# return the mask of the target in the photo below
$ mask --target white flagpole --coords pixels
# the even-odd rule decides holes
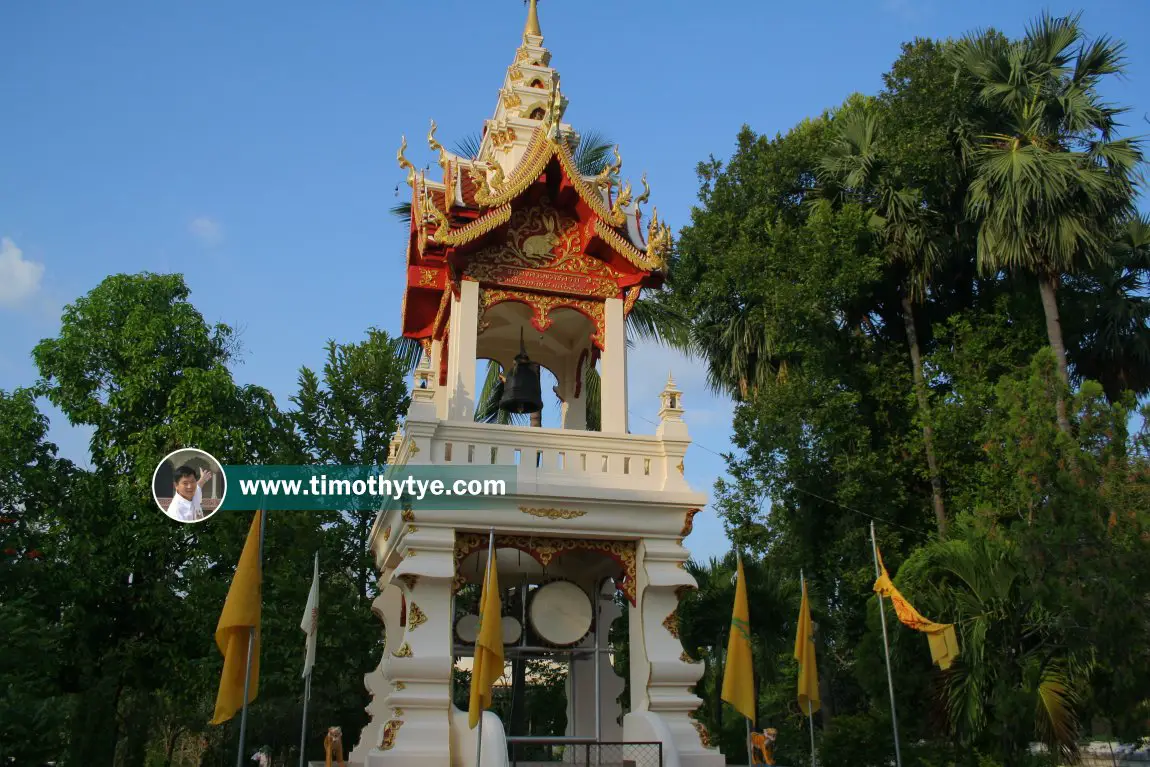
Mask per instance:
[[[815,738],[813,724],[813,708],[811,702],[808,697],[808,719],[811,749],[811,761],[812,767],[816,765],[816,759]],[[801,587],[805,589],[805,576],[801,568],[800,577]]]
[[[890,700],[896,761],[896,767],[901,767],[901,755],[895,699],[888,638],[883,597],[878,594],[880,613]],[[870,522],[870,529],[872,544],[872,552],[874,556],[876,579],[881,575],[873,520]]]
[[[243,767],[244,762],[243,758],[246,733],[247,718],[249,705],[248,701],[250,688],[252,659],[254,648],[254,639],[256,630],[253,626],[249,631],[249,640],[246,660],[244,694],[237,754],[237,767]],[[266,511],[261,503],[260,516],[260,532],[258,556],[258,562],[260,571],[261,589],[261,602],[262,600],[262,558],[266,528]]]
[[[305,754],[307,723],[308,705],[310,700],[312,677],[314,666],[310,666],[307,671],[305,682],[301,731],[300,752],[299,767],[305,767]],[[319,565],[318,554],[318,550],[315,555],[315,565],[314,569],[313,584],[318,576]]]
[[[476,758],[475,767],[481,767],[482,741],[484,710],[481,705],[479,720],[476,726]],[[494,529],[492,526],[489,530],[489,547],[487,567],[487,571],[484,577],[484,584],[489,586],[491,569],[495,566],[494,537]],[[480,608],[480,614],[481,616],[486,605],[481,603]],[[473,665],[472,674],[474,675],[477,671],[474,662]],[[477,636],[476,652],[480,651]],[[489,619],[491,616],[483,616]]]

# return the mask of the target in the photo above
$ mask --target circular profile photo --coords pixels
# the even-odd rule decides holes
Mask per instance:
[[[162,459],[154,472],[152,485],[154,497],[161,511],[174,520],[187,523],[199,522],[211,516],[222,506],[226,493],[226,480],[220,463],[207,452],[194,448],[185,448],[171,453]]]

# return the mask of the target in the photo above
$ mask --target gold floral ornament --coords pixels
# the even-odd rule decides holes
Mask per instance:
[[[699,736],[701,744],[704,748],[710,748],[712,744],[711,736],[708,730],[704,724],[693,717],[689,717],[695,729]]]
[[[427,623],[428,617],[424,611],[414,602],[409,602],[408,606],[407,621],[407,626],[409,631],[413,630]]]
[[[503,535],[496,535],[495,548],[510,548],[524,552],[546,568],[555,557],[571,551],[587,551],[601,554],[614,560],[620,566],[622,578],[616,580],[618,590],[622,592],[632,606],[636,606],[637,558],[635,541]],[[469,554],[487,546],[488,537],[472,534],[464,534],[456,537],[454,559],[457,583],[467,582],[459,574],[463,561]]]
[[[393,656],[397,658],[410,658],[415,656],[410,645],[406,642],[404,642],[399,649],[393,652]]]
[[[555,508],[536,508],[521,506],[519,508],[521,512],[532,516],[551,519],[572,519],[584,516],[588,513],[586,511]]]
[[[406,690],[406,683],[401,680],[396,680],[393,685],[395,691],[401,691]]]
[[[381,750],[389,750],[394,747],[396,738],[399,730],[403,724],[403,720],[391,719],[385,724],[381,740]]]
[[[397,153],[397,158],[400,168],[408,171],[406,181],[409,185],[413,185],[415,178],[415,168],[411,162],[405,157],[405,152],[407,145],[405,136],[401,136],[401,145]]]
[[[680,532],[680,536],[685,537],[689,536],[693,529],[693,521],[695,516],[699,513],[700,509],[691,509],[686,512],[684,524]]]
[[[627,291],[624,306],[624,312],[625,316],[630,314],[640,295],[642,289],[641,286],[634,286]]]
[[[678,638],[679,636],[679,617],[678,616],[677,609],[673,611],[663,620],[662,625],[673,637]]]

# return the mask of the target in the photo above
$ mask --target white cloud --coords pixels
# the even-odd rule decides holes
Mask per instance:
[[[209,217],[201,216],[192,220],[189,225],[189,232],[203,244],[210,247],[218,245],[223,241],[223,231],[221,225],[216,221]]]
[[[14,308],[35,294],[39,289],[45,268],[43,264],[25,259],[23,252],[10,238],[6,237],[0,239],[0,306]]]

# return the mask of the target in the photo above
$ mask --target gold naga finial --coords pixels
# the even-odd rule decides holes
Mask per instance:
[[[653,208],[651,221],[648,226],[647,247],[647,258],[655,264],[655,268],[660,270],[665,269],[667,261],[673,242],[670,226],[658,220],[657,208]]]
[[[620,171],[622,166],[622,161],[618,145],[615,145],[614,150],[615,163],[606,165],[597,175],[593,183],[598,188],[602,189],[613,185],[613,176],[617,175]]]
[[[438,164],[446,170],[447,165],[446,150],[435,137],[437,129],[437,125],[434,119],[431,119],[429,133],[427,138],[429,146],[432,150],[438,152],[439,155]]]
[[[405,135],[401,135],[401,145],[397,152],[397,160],[400,168],[408,170],[407,182],[410,186],[414,182],[415,174],[415,168],[411,162],[405,157],[405,152],[407,145]]]
[[[528,36],[542,37],[538,14],[537,0],[526,0],[529,7],[528,11],[528,15],[524,30],[524,39]]]
[[[624,213],[624,209],[628,207],[632,200],[632,187],[629,181],[621,187],[620,193],[614,202],[610,211],[612,218],[621,217]]]
[[[641,183],[645,191],[635,199],[635,203],[637,206],[648,202],[650,197],[650,188],[647,181],[647,173],[644,172],[641,179]]]

